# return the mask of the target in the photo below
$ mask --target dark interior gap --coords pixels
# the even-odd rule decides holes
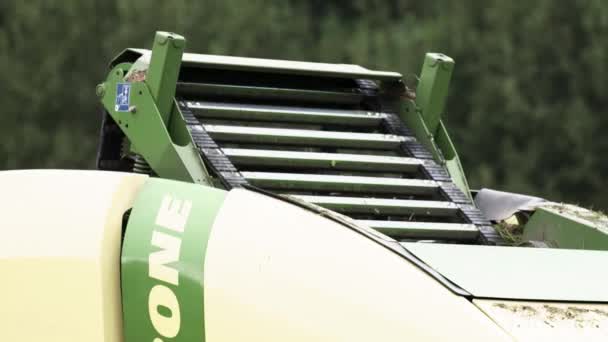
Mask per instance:
[[[313,101],[309,100],[296,99],[290,98],[284,99],[268,97],[245,97],[232,94],[228,92],[220,94],[201,94],[186,90],[180,90],[178,86],[177,97],[184,98],[188,101],[198,101],[202,102],[206,101],[247,104],[256,105],[283,106],[289,106],[314,109],[319,108],[346,110],[373,110],[363,101],[352,103],[346,103],[338,101],[324,100],[317,99]],[[357,93],[349,92],[347,94],[355,94]]]
[[[304,166],[286,166],[264,165],[243,165],[232,161],[239,170],[245,172],[266,172],[289,173],[307,174],[328,175],[357,176],[387,178],[412,179],[429,179],[421,171],[413,172],[402,172],[359,170],[338,169],[322,168],[315,168]]]
[[[353,126],[317,123],[301,123],[281,121],[281,122],[276,121],[258,120],[235,120],[211,118],[198,118],[203,125],[207,124],[212,125],[225,125],[251,127],[274,128],[299,129],[304,130],[327,131],[345,132],[354,133],[367,133],[388,134],[381,126],[371,126],[361,127]]]
[[[222,148],[231,148],[254,149],[272,150],[281,151],[310,152],[333,153],[338,153],[383,156],[388,156],[411,157],[399,149],[385,149],[363,150],[358,150],[327,146],[308,146],[279,144],[267,144],[245,143],[215,142]]]
[[[236,85],[266,87],[287,88],[309,90],[344,91],[350,91],[357,90],[359,86],[355,79],[349,78],[331,77],[270,73],[266,71],[232,70],[217,69],[217,65],[214,68],[194,67],[183,66],[180,71],[179,81],[183,82],[204,83],[208,83],[224,85]]]
[[[439,216],[409,215],[393,215],[371,214],[356,214],[348,214],[348,216],[355,220],[377,220],[384,221],[407,222],[414,222],[437,223],[458,223],[463,224],[470,223],[462,215],[450,216]]]
[[[381,192],[364,192],[338,191],[324,191],[308,190],[304,188],[286,189],[261,187],[264,189],[275,192],[279,192],[283,194],[297,195],[318,196],[347,197],[351,197],[381,199],[411,200],[430,201],[449,201],[444,197],[438,193],[428,194],[387,193]]]

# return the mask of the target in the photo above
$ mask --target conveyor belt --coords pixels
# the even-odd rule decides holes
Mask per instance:
[[[423,161],[414,158],[387,156],[364,155],[340,153],[324,153],[251,149],[224,148],[223,151],[234,162],[244,166],[271,166],[288,169],[329,169],[349,171],[374,171],[415,173],[420,171],[424,165]]]
[[[457,204],[451,202],[443,201],[408,200],[377,198],[353,197],[331,196],[313,196],[291,195],[297,198],[315,204],[340,212],[348,214],[394,215],[412,216],[449,217],[456,217],[459,212],[459,208]]]
[[[431,240],[460,243],[500,243],[500,238],[467,197],[455,186],[446,170],[435,162],[430,154],[413,136],[393,111],[381,111],[372,81],[355,80],[362,89],[291,89],[287,87],[274,88],[263,84],[258,86],[237,84],[231,85],[188,82],[178,84],[179,106],[204,160],[227,188],[249,184],[279,194],[295,197],[349,216],[357,222],[401,241]]]
[[[383,193],[397,195],[429,195],[438,194],[440,187],[439,183],[431,180],[378,177],[311,174],[265,172],[241,172],[242,176],[253,185],[268,189],[285,190],[326,191],[368,194],[379,194]]]
[[[471,241],[479,237],[479,231],[476,226],[472,224],[452,223],[419,222],[405,221],[394,221],[372,220],[358,220],[357,223],[366,225],[383,233],[390,236],[402,239],[443,239],[463,241]]]
[[[455,185],[445,167],[437,163],[430,152],[416,138],[400,117],[404,99],[411,100],[414,94],[407,92],[400,73],[370,70],[354,65],[299,62],[192,54],[183,54],[175,94],[177,105],[214,185],[228,189],[251,185],[279,196],[291,196],[304,206],[303,200],[348,216],[358,225],[365,226],[400,241],[433,241],[474,244],[501,244],[502,239],[469,198]],[[105,112],[97,161],[100,169],[154,173],[134,144],[125,137],[124,127]],[[112,61],[113,68],[122,63],[134,63],[141,69],[152,56],[148,50],[129,49]],[[137,71],[136,76],[128,81],[148,81],[154,68]],[[173,111],[168,126],[170,132],[183,125]],[[129,108],[131,115],[140,111],[138,107]]]
[[[208,119],[213,118],[227,120],[248,120],[278,122],[311,123],[332,124],[337,124],[366,127],[379,125],[384,117],[382,113],[366,111],[356,111],[302,108],[282,106],[271,106],[255,105],[241,106],[229,103],[211,102],[186,101],[185,106],[192,110],[194,114]]]

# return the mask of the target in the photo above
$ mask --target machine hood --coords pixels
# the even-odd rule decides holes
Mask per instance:
[[[510,334],[517,341],[605,341],[608,336],[608,305],[565,303],[531,302],[488,300],[473,300],[474,304],[485,313],[498,325]]]
[[[472,295],[477,298],[487,298],[517,300],[565,301],[573,302],[608,303],[608,269],[596,266],[608,264],[608,251],[598,251],[512,247],[417,243],[402,243],[402,246],[443,276]]]

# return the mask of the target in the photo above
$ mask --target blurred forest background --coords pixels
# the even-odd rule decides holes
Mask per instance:
[[[400,71],[405,74],[418,74],[426,51],[442,52],[454,58],[456,66],[445,120],[460,153],[472,187],[490,187],[533,194],[554,199],[608,209],[608,121],[608,0],[551,1],[447,0],[422,1],[410,0],[313,0],[307,1],[183,0],[159,1],[137,0],[1,0],[0,8],[0,169],[31,168],[93,168],[100,121],[95,85],[105,78],[109,60],[125,47],[150,47],[155,30],[173,31],[187,36],[187,51],[204,53],[361,64],[366,67]]]

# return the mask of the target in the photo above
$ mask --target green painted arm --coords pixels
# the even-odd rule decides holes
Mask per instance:
[[[159,31],[156,36],[148,70],[137,71],[140,74],[126,76],[133,65],[125,62],[114,67],[103,84],[97,86],[97,93],[102,103],[109,114],[119,126],[129,140],[132,151],[141,155],[159,177],[210,185],[211,180],[174,99],[176,87],[185,41],[184,37]],[[124,100],[122,108],[119,104],[120,99]]]
[[[444,112],[448,94],[449,84],[454,66],[454,61],[449,57],[442,54],[427,53],[416,92],[416,101],[406,100],[401,109],[400,116],[413,131],[419,141],[431,151],[435,160],[446,167],[456,185],[469,197],[471,197],[469,186],[456,150],[440,117]]]

